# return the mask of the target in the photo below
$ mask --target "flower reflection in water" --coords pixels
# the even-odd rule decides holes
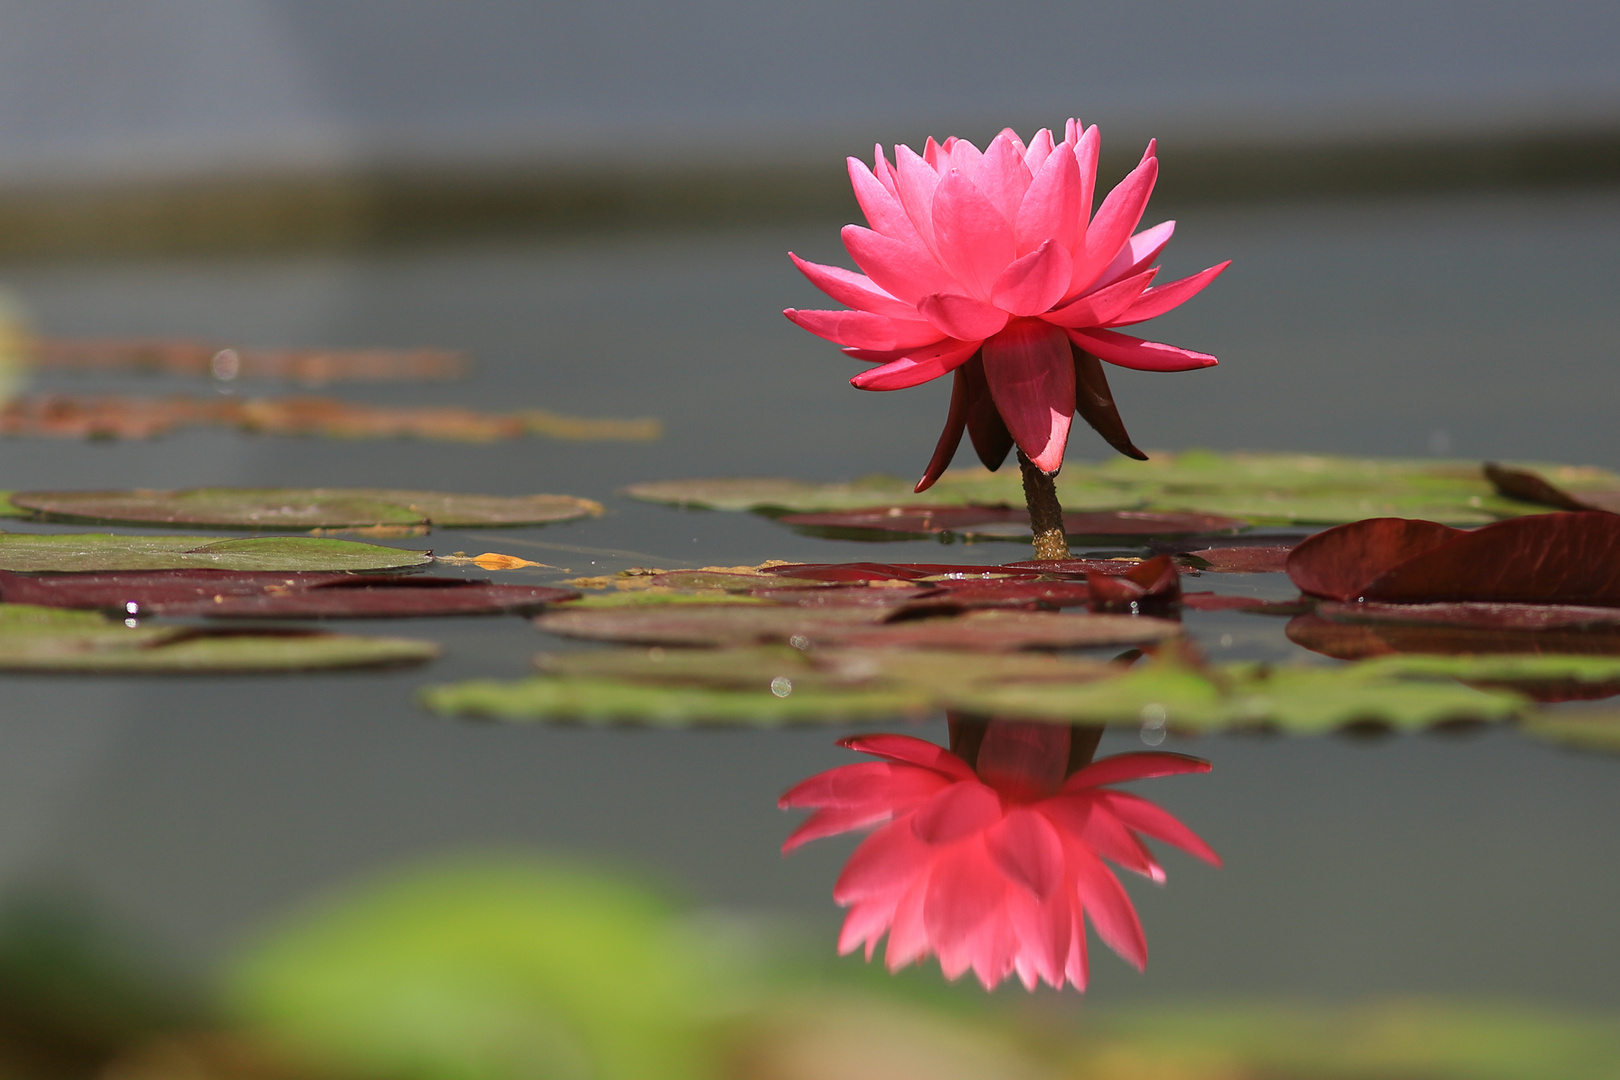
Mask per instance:
[[[935,953],[947,978],[956,979],[970,968],[988,990],[1015,973],[1031,991],[1040,982],[1086,988],[1085,919],[1105,943],[1140,970],[1146,966],[1146,942],[1130,898],[1103,859],[1162,883],[1165,873],[1140,838],[1152,837],[1218,866],[1221,860],[1207,844],[1164,809],[1108,784],[1209,770],[1209,762],[1170,752],[1137,752],[1091,761],[1102,730],[1050,723],[952,718],[950,750],[910,736],[885,734],[850,737],[839,744],[881,759],[838,767],[807,779],[781,796],[780,807],[815,809],[783,845],[784,853],[812,839],[878,826],[855,850],[834,888],[834,899],[849,909],[839,941],[840,955],[864,945],[868,960],[887,932],[886,962],[891,972]]]

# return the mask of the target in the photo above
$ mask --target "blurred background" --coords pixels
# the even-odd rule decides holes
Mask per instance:
[[[1158,136],[1164,175],[1147,220],[1181,219],[1164,265],[1173,277],[1231,257],[1235,268],[1198,301],[1154,323],[1163,340],[1220,355],[1221,368],[1172,378],[1121,372],[1114,388],[1138,444],[1569,461],[1620,469],[1613,405],[1620,393],[1620,5],[1595,2],[1367,2],[636,3],[200,0],[42,5],[0,0],[0,277],[15,318],[39,336],[180,338],[269,347],[437,346],[470,350],[477,373],[463,384],[323,389],[357,399],[661,418],[666,437],[655,445],[343,443],[195,431],[148,442],[0,441],[0,488],[307,484],[582,494],[608,504],[606,518],[547,530],[431,537],[436,550],[509,550],[585,572],[794,559],[937,559],[937,544],[836,545],[751,519],[634,505],[614,493],[634,480],[757,472],[822,480],[921,470],[945,410],[943,386],[879,396],[849,390],[853,365],[779,317],[781,307],[819,305],[784,253],[843,263],[836,226],[856,218],[842,159],[883,144],[1095,121],[1109,184]],[[1217,761],[1211,777],[1165,782],[1159,797],[1228,857],[1222,873],[1174,860],[1168,890],[1134,889],[1155,954],[1145,979],[1097,949],[1091,996],[943,994],[936,968],[899,982],[824,961],[838,923],[829,888],[850,845],[830,841],[782,862],[777,792],[845,758],[830,730],[720,734],[505,729],[428,719],[412,696],[427,681],[520,674],[541,639],[515,619],[385,628],[445,642],[449,655],[427,672],[282,679],[7,679],[0,719],[0,889],[5,907],[0,1048],[19,1075],[160,1075],[685,1076],[1614,1076],[1620,797],[1613,762],[1527,744],[1508,733],[1377,742],[1211,739],[1187,748]],[[628,939],[643,953],[624,982],[652,990],[626,1004],[623,985],[568,990]],[[154,376],[102,382],[40,374],[35,388],[160,393],[195,387]],[[232,1033],[250,1028],[321,1051],[293,1066]],[[603,1050],[627,1030],[645,1034],[650,1059]],[[294,916],[336,888],[355,906]],[[988,544],[950,557],[995,563],[1009,552]]]

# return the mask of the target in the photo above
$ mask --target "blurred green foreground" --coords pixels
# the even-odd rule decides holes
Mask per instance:
[[[1613,1017],[1581,1017],[1500,1005],[1436,1001],[1384,1001],[1337,1009],[1265,1004],[1113,1010],[1070,993],[1026,995],[1014,985],[989,998],[973,987],[945,987],[936,968],[898,978],[796,940],[782,928],[684,911],[639,882],[575,864],[506,855],[439,862],[356,887],[265,932],[209,991],[189,990],[58,899],[15,900],[0,923],[0,1079],[99,1077],[109,1080],[515,1080],[523,1077],[568,1080],[951,1080],[958,1078],[1114,1080],[1464,1080],[1620,1078],[1620,1026]]]

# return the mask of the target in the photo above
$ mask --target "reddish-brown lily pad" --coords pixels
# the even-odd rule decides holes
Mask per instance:
[[[1226,573],[1280,573],[1286,571],[1287,559],[1294,546],[1273,545],[1269,546],[1255,546],[1208,548],[1184,553],[1186,557],[1196,569],[1207,572]]]
[[[1285,630],[1290,641],[1316,653],[1344,660],[1358,660],[1376,656],[1411,653],[1449,655],[1512,654],[1620,655],[1620,623],[1576,628],[1520,629],[1477,626],[1367,621],[1343,621],[1306,612],[1291,619]]]
[[[949,534],[984,537],[1025,538],[1029,532],[1028,511],[1022,508],[971,506],[939,506],[889,505],[840,511],[786,515],[777,520],[802,530],[833,538],[867,538],[874,534],[899,538]],[[1235,531],[1246,526],[1244,521],[1212,515],[1186,512],[1120,510],[1065,513],[1065,532],[1076,537],[1151,537]]]
[[[31,575],[0,571],[0,601],[63,608],[112,610],[126,616],[181,616],[274,618],[411,617],[534,612],[547,605],[579,596],[574,590],[515,585],[499,585],[484,581],[441,577],[304,573],[265,573],[195,570]]]
[[[1569,488],[1558,486],[1535,471],[1487,463],[1484,467],[1484,474],[1499,494],[1515,499],[1568,511],[1590,510],[1612,512],[1620,512],[1620,489],[1608,488]]]
[[[1181,595],[1179,572],[1169,556],[1162,555],[1133,565],[1124,574],[1093,574],[1086,577],[1090,593],[1090,606],[1093,611],[1127,612],[1134,613],[1150,606],[1169,607],[1179,602]]]
[[[1620,515],[1596,512],[1539,514],[1500,522],[1469,532],[1429,522],[1387,518],[1367,520],[1331,529],[1299,544],[1289,556],[1287,567],[1291,578],[1305,593],[1329,599],[1417,603],[1448,601],[1620,605]]]

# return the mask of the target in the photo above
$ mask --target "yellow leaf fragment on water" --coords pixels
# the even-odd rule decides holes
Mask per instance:
[[[564,580],[563,584],[577,588],[596,589],[607,589],[612,583],[613,579],[607,576],[590,576]]]
[[[488,552],[475,556],[468,556],[462,551],[449,556],[438,556],[437,561],[454,565],[474,565],[486,570],[508,570],[529,567],[553,569],[550,565],[499,553]]]
[[[527,433],[561,439],[586,440],[656,440],[662,437],[662,422],[656,418],[610,419],[593,419],[565,416],[539,410],[521,410],[516,415]]]

